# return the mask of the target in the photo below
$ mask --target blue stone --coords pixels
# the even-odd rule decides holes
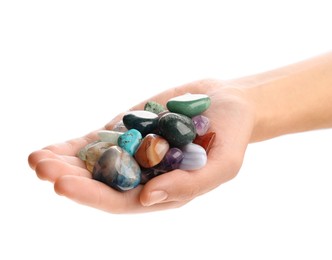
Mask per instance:
[[[141,178],[141,170],[138,164],[132,156],[120,147],[116,146],[112,146],[103,153],[95,165],[93,171],[93,179],[100,181],[106,184],[111,187],[120,191],[124,191],[132,189],[139,185]]]
[[[138,130],[134,129],[131,129],[119,136],[118,141],[118,146],[122,148],[126,151],[131,155],[133,156],[135,153],[142,139],[142,135],[141,134]]]

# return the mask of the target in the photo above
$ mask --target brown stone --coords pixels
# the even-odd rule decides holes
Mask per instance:
[[[134,156],[139,165],[145,168],[150,168],[156,165],[161,162],[161,161],[169,149],[169,145],[167,141],[165,139],[158,135],[154,134],[148,134],[142,141],[136,152]]]

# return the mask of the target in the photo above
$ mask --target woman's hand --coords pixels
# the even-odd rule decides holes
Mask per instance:
[[[165,105],[170,98],[187,93],[204,93],[211,97],[211,107],[203,114],[209,118],[211,126],[209,130],[216,133],[216,139],[208,155],[208,161],[205,167],[199,170],[191,171],[176,170],[157,176],[144,185],[140,185],[134,189],[124,192],[119,192],[100,182],[92,179],[91,173],[86,169],[85,163],[75,156],[80,148],[97,139],[97,135],[95,131],[83,137],[75,139],[60,144],[50,145],[29,155],[29,163],[34,170],[39,178],[53,182],[55,190],[59,195],[63,195],[79,203],[112,213],[130,213],[154,211],[180,207],[195,198],[215,188],[236,176],[241,166],[246,148],[250,140],[254,125],[254,113],[253,107],[243,90],[234,86],[230,83],[214,80],[202,80],[168,90],[147,100],[152,100]],[[113,125],[121,119],[122,115],[119,115],[104,127],[111,130]],[[146,101],[132,108],[134,110],[143,108]]]
[[[127,192],[118,192],[100,182],[91,179],[91,174],[87,171],[83,162],[75,156],[81,147],[98,138],[95,131],[83,137],[60,144],[49,146],[33,153],[29,157],[29,163],[40,178],[54,182],[56,192],[80,203],[110,212],[117,213],[142,212],[180,207],[196,197],[213,189],[236,176],[241,166],[246,148],[249,142],[260,141],[286,134],[332,127],[332,51],[325,54],[271,71],[231,81],[203,80],[171,89],[149,99],[165,105],[170,98],[187,93],[204,93],[211,97],[211,106],[204,114],[210,119],[211,125],[210,131],[216,132],[216,139],[208,155],[208,161],[205,167],[196,171],[190,171],[176,170],[156,177],[147,183]],[[112,129],[113,125],[120,120],[122,115],[120,115],[106,125],[105,129]],[[142,110],[146,101],[132,108]]]

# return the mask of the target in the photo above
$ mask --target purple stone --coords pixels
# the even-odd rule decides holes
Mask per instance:
[[[159,175],[179,168],[184,156],[183,152],[180,149],[176,148],[171,148],[166,154],[160,163],[154,167],[150,168],[142,168],[141,177],[141,184],[144,184],[153,178]]]
[[[166,172],[162,171],[160,171],[154,168],[141,168],[141,179],[140,184],[145,184],[150,180],[155,177]]]
[[[175,170],[173,169],[178,169],[184,157],[183,153],[179,148],[175,148],[176,147],[169,149],[169,150],[166,154],[162,160],[155,168],[159,169],[160,170],[164,170],[165,172]]]
[[[194,117],[193,116],[192,120],[194,124],[196,129],[196,133],[200,136],[204,135],[208,131],[210,124],[210,122],[208,118],[202,115],[198,115]]]

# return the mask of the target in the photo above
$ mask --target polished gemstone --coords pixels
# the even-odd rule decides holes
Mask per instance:
[[[165,139],[158,135],[154,134],[148,134],[148,135],[144,137],[134,156],[139,165],[145,168],[150,168],[156,165],[161,162],[161,161],[169,149],[169,144]]]
[[[100,141],[114,143],[112,144],[117,145],[118,143],[118,138],[124,133],[122,132],[111,130],[99,130],[98,133],[97,133],[100,140]]]
[[[86,159],[85,161],[87,169],[91,172],[93,172],[93,169],[96,162],[100,157],[103,152],[115,144],[108,142],[98,142],[93,145],[89,147],[86,151]]]
[[[165,108],[164,107],[164,106],[154,101],[149,101],[145,104],[144,109],[144,110],[152,112],[156,114],[158,114],[165,111],[167,109]]]
[[[172,146],[176,147],[180,147],[189,143],[193,141],[196,136],[196,130],[194,124],[190,118],[184,115],[179,114],[175,113],[165,113],[159,120],[158,125],[158,129],[160,133]]]
[[[112,146],[103,153],[100,157],[96,164],[93,170],[93,178],[102,182],[118,190],[123,191],[132,189],[139,185],[141,178],[141,170],[139,166],[135,160],[131,155],[121,148],[117,146]]]
[[[161,171],[167,172],[176,169],[178,169],[184,157],[183,151],[178,148],[174,147],[170,149],[169,149],[166,154],[163,158],[161,162],[157,165],[156,164],[155,168]]]
[[[112,130],[114,131],[121,132],[125,132],[129,130],[125,127],[125,126],[122,120],[121,120],[114,125]]]
[[[184,157],[181,163],[179,168],[183,170],[197,170],[205,166],[207,162],[207,154],[203,147],[200,146],[196,144],[190,143],[181,148],[182,151],[184,155]]]
[[[137,149],[142,139],[142,135],[141,134],[138,130],[135,129],[131,129],[121,135],[118,139],[118,146],[119,146],[129,153],[129,154],[133,156]]]
[[[191,117],[198,115],[202,113],[208,109],[211,103],[211,101],[210,97],[204,94],[188,94],[190,93],[175,97],[169,100],[166,105],[169,111],[172,112],[182,114]]]
[[[77,156],[78,157],[82,160],[85,161],[86,159],[86,153],[89,148],[99,142],[101,141],[99,140],[95,140],[97,141],[94,141],[90,143],[89,143],[83,147],[78,151]]]
[[[215,140],[216,134],[215,132],[209,132],[202,136],[198,136],[194,139],[193,143],[197,144],[201,146],[205,149],[206,153],[208,154],[211,148],[212,147]]]
[[[123,122],[127,129],[135,129],[141,132],[142,136],[144,136],[152,132],[157,128],[158,120],[158,115],[149,111],[139,110],[135,111],[131,111],[126,113],[123,118]]]
[[[157,176],[161,175],[162,174],[166,172],[161,170],[160,170],[153,167],[151,168],[141,168],[141,184],[145,184],[150,180]]]
[[[142,168],[141,179],[141,183],[144,184],[151,179],[159,175],[179,168],[181,162],[184,156],[182,151],[178,148],[172,147],[174,148],[169,149],[165,156],[163,158],[161,162],[155,166],[151,168]]]
[[[208,130],[210,125],[210,122],[208,118],[202,115],[197,115],[192,118],[192,120],[194,124],[196,129],[196,133],[200,136],[204,135]]]

